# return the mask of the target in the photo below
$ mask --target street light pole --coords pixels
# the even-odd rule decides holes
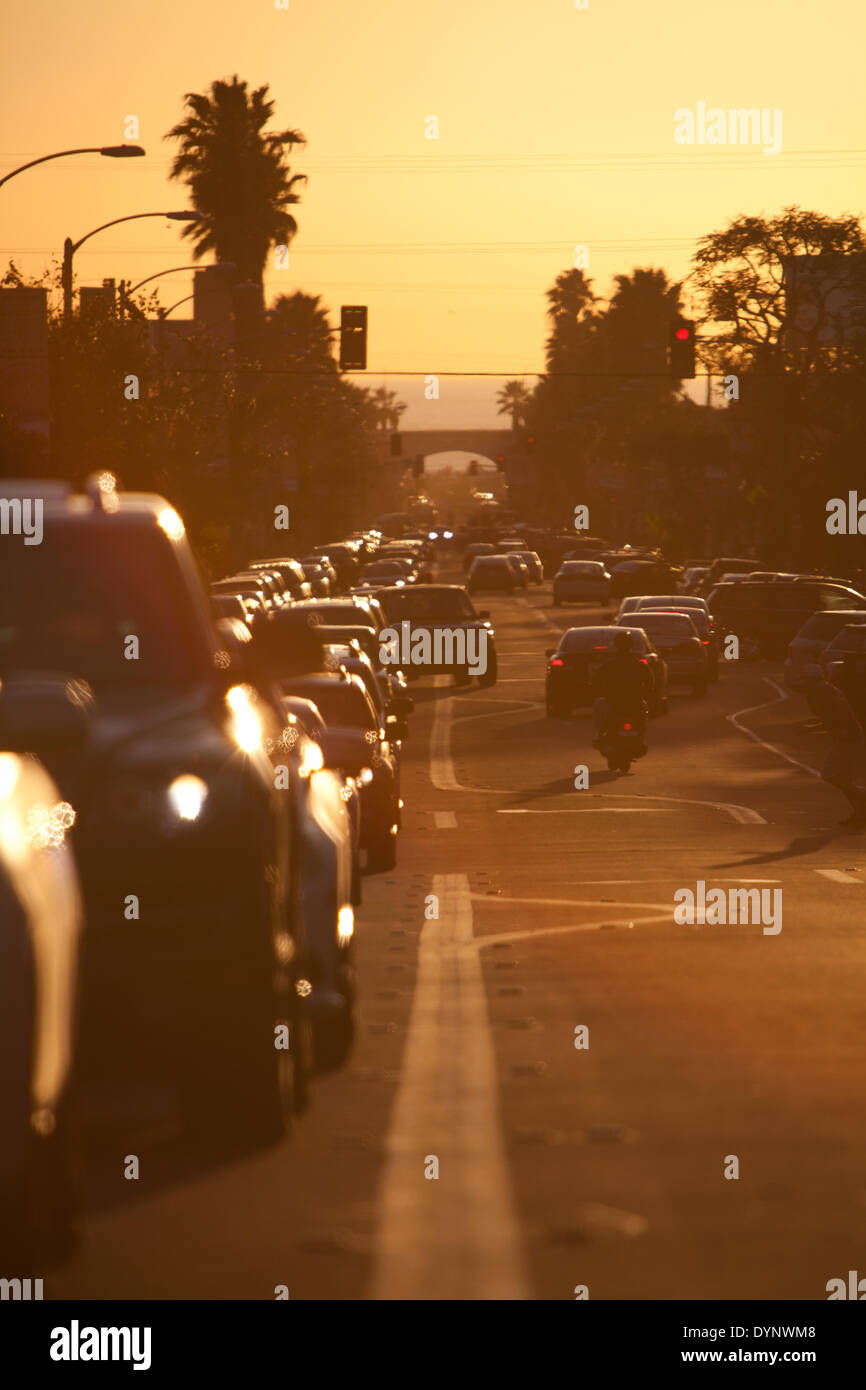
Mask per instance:
[[[108,228],[128,221],[154,217],[161,217],[177,221],[198,221],[198,214],[191,211],[172,211],[135,214],[113,219],[87,233],[76,242],[67,237],[64,243],[62,274],[61,279],[63,294],[63,317],[65,322],[70,321],[72,314],[72,260],[75,253],[89,238]]]
[[[21,173],[35,166],[48,161],[73,155],[93,153],[112,158],[121,158],[142,157],[147,153],[140,145],[120,145],[118,146],[88,147],[72,149],[58,152],[37,158],[15,169],[0,179],[0,186]]]

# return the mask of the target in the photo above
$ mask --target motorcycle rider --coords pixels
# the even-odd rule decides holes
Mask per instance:
[[[624,629],[615,635],[613,643],[614,653],[596,671],[592,684],[592,692],[594,696],[593,713],[597,737],[593,742],[596,747],[614,718],[631,719],[643,735],[647,716],[646,701],[652,690],[652,677],[648,668],[633,651],[631,633]]]

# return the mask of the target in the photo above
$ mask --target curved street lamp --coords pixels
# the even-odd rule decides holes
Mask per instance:
[[[19,174],[37,165],[52,160],[73,155],[95,153],[105,157],[116,158],[144,157],[146,153],[143,147],[136,145],[115,145],[117,146],[87,147],[66,150],[40,157],[25,164],[12,171],[0,179],[0,186]]]
[[[233,262],[216,262],[209,266],[184,265],[167,269],[150,275],[141,280],[136,284],[128,288],[125,281],[120,281],[120,300],[122,317],[125,304],[129,301],[130,297],[141,288],[152,281],[172,274],[186,272],[194,272],[198,269],[220,269],[234,272],[237,268]]]
[[[135,214],[113,219],[90,231],[74,243],[68,236],[65,240],[64,245],[62,276],[63,300],[63,316],[65,321],[70,320],[72,313],[72,260],[75,253],[90,237],[108,228],[128,221],[154,217],[162,217],[170,220],[190,222],[198,220],[198,213],[191,211],[170,211]]]

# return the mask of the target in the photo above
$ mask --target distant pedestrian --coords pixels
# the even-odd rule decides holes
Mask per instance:
[[[840,823],[866,829],[866,737],[849,701],[843,693],[828,681],[821,667],[813,662],[804,667],[804,685],[806,697],[812,713],[819,718],[831,740],[831,745],[821,773],[823,780],[840,790],[852,807],[852,813]]]

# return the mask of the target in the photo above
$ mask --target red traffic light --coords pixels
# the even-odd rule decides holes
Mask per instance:
[[[691,334],[691,330],[687,327],[681,327],[676,329],[676,333],[675,334],[676,338],[682,341],[688,340]]]

